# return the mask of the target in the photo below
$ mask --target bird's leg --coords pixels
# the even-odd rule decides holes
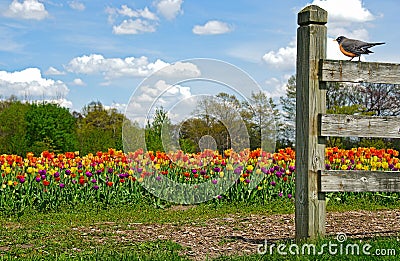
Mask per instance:
[[[355,58],[353,56],[349,61],[351,61]]]
[[[361,55],[360,54],[358,61],[360,62]]]

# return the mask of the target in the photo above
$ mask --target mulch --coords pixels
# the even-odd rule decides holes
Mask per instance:
[[[101,234],[105,230],[112,235],[111,238],[122,243],[141,242],[159,240],[170,240],[183,246],[182,255],[186,255],[195,260],[203,260],[224,255],[241,255],[257,253],[258,245],[266,242],[273,242],[281,240],[294,240],[295,234],[294,214],[268,215],[260,215],[250,214],[245,216],[235,214],[231,214],[222,218],[213,218],[204,223],[195,223],[179,225],[175,224],[155,224],[133,223],[123,229],[113,222],[95,225],[89,228],[75,228],[88,234],[96,240],[96,234]],[[345,233],[348,238],[366,238],[396,236],[400,235],[400,210],[383,210],[379,211],[327,212],[326,235],[334,237],[339,233]],[[97,239],[98,243],[105,239],[99,235]]]

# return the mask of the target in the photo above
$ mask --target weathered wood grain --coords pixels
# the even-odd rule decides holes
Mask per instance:
[[[392,172],[384,171],[364,171],[330,170],[321,171],[321,191],[324,192],[400,192],[400,172],[398,171]]]
[[[327,12],[321,12],[318,8],[317,6],[310,6],[305,8],[307,8],[298,13],[298,25],[302,26],[306,26],[310,24],[321,24],[323,25],[327,23]]]
[[[396,84],[400,84],[400,64],[383,63],[369,62],[358,62],[338,60],[321,60],[320,79],[321,81],[332,82],[352,82],[357,83],[362,82],[377,83]]]
[[[323,136],[350,137],[370,137],[393,138],[400,138],[400,117],[382,117],[372,116],[350,115],[322,114],[320,117],[320,135]]]
[[[318,113],[325,113],[326,107],[326,90],[321,89],[318,77],[319,65],[319,60],[326,58],[326,28],[325,24],[327,15],[326,11],[317,6],[312,5],[305,8],[299,13],[298,20],[299,27],[297,33],[296,98],[296,179],[295,183],[296,189],[295,215],[296,239],[311,238],[315,238],[325,234],[325,219],[326,211],[325,194],[318,192],[318,170],[322,170],[325,154],[325,144],[319,144],[318,133]]]

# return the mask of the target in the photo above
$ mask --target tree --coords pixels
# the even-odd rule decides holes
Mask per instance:
[[[104,151],[111,147],[121,151],[123,147],[122,142],[122,128],[124,120],[126,119],[124,115],[120,113],[115,109],[105,109],[103,105],[99,102],[91,102],[82,109],[82,116],[75,114],[78,120],[78,127],[77,131],[79,144],[78,146],[80,151],[85,154],[100,151]]]
[[[72,151],[76,150],[76,135],[75,131],[76,127],[76,119],[72,116],[67,108],[63,108],[56,104],[43,102],[39,104],[32,104],[25,115],[26,129],[26,139],[29,150],[36,154],[40,154],[43,150],[47,150],[55,152],[59,152]]]
[[[396,116],[400,115],[400,109],[398,105],[400,102],[400,89],[399,85],[387,84],[373,84],[369,83],[355,84],[346,84],[332,83],[328,85],[327,92],[327,112],[337,114],[354,114],[378,116]],[[361,138],[357,139],[347,138],[340,138],[330,137],[328,141],[328,146],[340,146],[346,148],[357,146],[367,146],[382,147],[385,143],[387,148],[392,143],[396,144],[396,141],[391,139],[371,138]]]
[[[179,128],[179,132],[180,146],[183,151],[188,152],[200,152],[199,141],[203,136],[210,135],[211,131],[206,121],[200,118],[195,117],[187,120],[181,123]]]
[[[271,151],[272,153],[275,149],[278,131],[280,124],[280,114],[278,109],[272,98],[267,96],[265,92],[260,92],[256,93],[252,93],[250,104],[246,103],[247,102],[243,103],[243,107],[244,111],[241,113],[246,120],[249,133],[250,137],[250,148],[253,149],[261,148],[266,151]]]
[[[280,105],[281,103],[283,113],[282,114],[284,120],[280,128],[280,139],[281,146],[293,147],[295,140],[295,132],[296,110],[296,80],[295,76],[291,76],[288,80],[286,87],[286,92],[284,97],[280,97]]]
[[[26,129],[27,125],[25,120],[25,116],[31,107],[30,104],[24,103],[14,100],[6,100],[8,101],[1,102],[2,106],[0,113],[0,153],[15,154],[22,156],[25,156],[28,151],[28,146],[26,138]]]
[[[202,123],[194,129],[186,132],[192,134],[195,140],[193,141],[197,144],[204,135],[211,136],[214,140],[219,151],[222,151],[231,148],[238,150],[249,147],[249,137],[245,122],[241,114],[242,106],[239,100],[233,95],[225,93],[220,93],[213,97],[206,97],[198,102],[196,110],[194,114],[198,120],[193,122]],[[194,124],[187,124],[186,129],[191,126]]]
[[[167,150],[172,150],[170,137],[171,133],[171,122],[166,111],[161,107],[160,108],[156,108],[153,119],[152,121],[148,120],[145,129],[145,135],[146,147],[148,151],[161,151],[165,152]]]
[[[138,122],[136,121],[132,121],[128,119],[125,119],[123,123],[122,130],[122,136],[123,148],[125,152],[132,152],[145,147],[145,132],[144,128],[140,127]]]
[[[365,108],[364,112],[372,114],[378,116],[396,116],[400,115],[400,85],[386,84],[380,84],[362,83],[364,84],[354,85],[354,92],[352,96],[351,95],[353,104],[361,104]]]

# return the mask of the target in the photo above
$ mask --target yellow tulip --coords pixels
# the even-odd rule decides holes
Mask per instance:
[[[232,164],[227,164],[226,169],[226,170],[231,171],[233,170],[233,168]]]
[[[382,164],[382,168],[387,169],[389,168],[389,166],[388,162],[383,162]]]

